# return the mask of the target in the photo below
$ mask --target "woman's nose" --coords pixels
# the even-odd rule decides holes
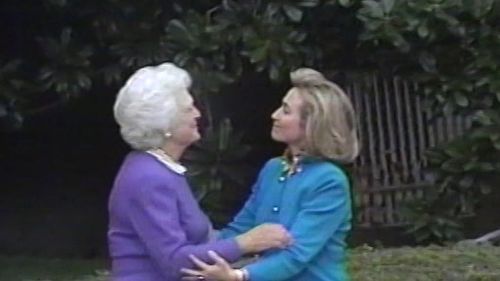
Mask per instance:
[[[194,115],[195,113],[195,118],[200,118],[201,117],[201,113],[199,109],[196,107],[194,108],[195,112]]]
[[[279,108],[277,109],[271,114],[271,118],[274,120],[278,119],[279,112]]]

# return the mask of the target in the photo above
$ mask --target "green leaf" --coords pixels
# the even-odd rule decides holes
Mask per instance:
[[[304,41],[307,36],[308,35],[304,32],[302,32],[294,30],[288,34],[287,38],[291,40],[292,41],[296,42],[300,42]]]
[[[189,32],[186,26],[181,21],[177,19],[172,19],[167,25],[166,30],[168,33],[172,33],[175,36],[179,36],[183,37],[187,35]]]
[[[431,53],[424,51],[420,53],[419,58],[419,62],[422,67],[426,72],[433,73],[437,72],[436,63],[436,58]]]
[[[492,10],[494,2],[494,0],[463,0],[465,11],[467,11],[471,12],[473,16],[477,19],[479,19],[483,18],[486,14]]]
[[[262,62],[267,57],[268,51],[267,45],[263,45],[263,46],[250,51],[249,55],[250,59],[250,62],[256,64],[254,63]]]
[[[453,114],[455,110],[455,108],[454,103],[453,103],[449,101],[445,103],[443,108],[442,109],[442,110],[445,115],[453,115]]]
[[[184,10],[182,6],[177,3],[173,3],[172,8],[173,6],[173,9],[175,12],[180,14],[180,13],[184,12]]]
[[[346,7],[348,7],[352,5],[353,3],[353,1],[351,0],[338,0],[338,2],[341,6]]]
[[[475,120],[484,126],[492,125],[493,123],[491,118],[488,113],[484,110],[479,110],[474,116],[474,120]]]
[[[467,107],[469,105],[469,101],[465,95],[461,92],[454,92],[454,97],[456,104],[462,107]]]
[[[72,29],[70,28],[64,28],[61,34],[61,44],[64,46],[70,45],[69,44],[71,40],[72,33]]]
[[[440,239],[444,238],[443,237],[443,234],[440,229],[439,229],[436,227],[431,227],[431,231],[434,236]]]
[[[461,162],[456,160],[457,159],[452,159],[445,161],[441,166],[441,168],[445,171],[455,173],[461,172],[463,168],[461,167],[463,167]]]
[[[3,76],[7,75],[10,73],[17,71],[22,62],[21,60],[17,59],[13,60],[12,60],[4,64],[0,69],[0,77]]]
[[[480,79],[475,82],[476,87],[480,87],[488,84],[489,82],[490,84],[490,78],[487,76],[483,77],[480,78]]]
[[[384,13],[387,14],[391,13],[391,10],[392,12],[394,6],[395,0],[383,0],[381,1]]]
[[[2,118],[6,116],[7,116],[8,112],[5,106],[6,105],[0,104],[0,118]]]
[[[447,13],[442,10],[437,10],[436,13],[436,17],[444,21],[450,25],[451,27],[455,27],[459,25],[460,23],[460,21],[456,18],[453,16]]]
[[[83,89],[89,89],[91,87],[92,83],[90,79],[85,75],[81,74],[77,76],[78,85]]]
[[[484,183],[479,184],[481,193],[487,195],[485,194],[490,194],[492,190],[492,186],[489,185]]]
[[[191,56],[188,52],[181,52],[176,55],[175,56],[173,60],[175,63],[182,67],[186,65],[189,60],[190,60]]]
[[[276,65],[272,64],[270,67],[269,72],[269,76],[271,80],[275,81],[279,80],[280,76],[280,72],[278,67]]]
[[[40,69],[39,79],[44,80],[45,80],[54,75],[54,74],[53,70],[47,67],[44,67]]]
[[[19,129],[23,126],[24,120],[23,116],[20,113],[16,112],[9,112],[11,113],[7,115],[7,122],[11,128],[15,129]]]
[[[484,172],[490,172],[495,170],[495,168],[493,164],[489,163],[482,163],[479,165],[479,169]]]
[[[218,72],[217,74],[216,72],[216,76],[218,80],[225,84],[229,84],[234,82],[236,80],[233,77],[226,73],[222,72]]]
[[[386,31],[386,32],[388,36],[392,41],[392,44],[398,48],[401,52],[405,53],[409,52],[410,48],[410,45],[406,39],[400,34],[393,30],[389,31]]]
[[[284,10],[289,19],[294,22],[300,22],[302,18],[303,14],[302,10],[294,6],[285,4],[283,7]]]
[[[444,152],[449,156],[453,158],[458,158],[463,157],[464,154],[462,149],[461,147],[457,145],[449,144],[448,146],[444,148]]]
[[[425,152],[425,154],[426,158],[433,162],[441,162],[448,157],[440,150],[436,149],[430,149]]]
[[[296,2],[296,5],[302,7],[315,7],[319,5],[320,1],[318,0],[303,0]]]
[[[459,186],[466,189],[469,189],[473,186],[474,182],[474,178],[470,176],[464,176],[459,182]]]
[[[493,142],[500,141],[500,133],[491,133],[489,136],[490,140]]]
[[[384,12],[382,8],[380,3],[376,1],[372,0],[366,0],[362,2],[364,7],[359,11],[368,13],[368,16],[373,18],[377,18],[380,19],[384,17]]]
[[[47,3],[56,7],[63,7],[67,5],[67,0],[50,0],[46,2],[49,2]]]
[[[431,237],[431,233],[428,231],[423,231],[425,232],[420,232],[415,235],[415,239],[419,242],[421,242],[425,241]]]
[[[427,24],[424,23],[419,26],[417,31],[418,35],[422,38],[424,38],[428,37],[429,33],[429,28],[428,30]]]
[[[477,169],[479,166],[479,164],[475,161],[470,161],[465,164],[463,169],[467,172],[470,171]]]

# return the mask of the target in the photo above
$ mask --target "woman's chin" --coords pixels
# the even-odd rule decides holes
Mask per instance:
[[[280,142],[282,141],[279,135],[280,134],[278,134],[273,130],[271,133],[271,138],[275,141]]]
[[[201,139],[201,135],[198,133],[196,133],[193,137],[193,143],[199,141]]]

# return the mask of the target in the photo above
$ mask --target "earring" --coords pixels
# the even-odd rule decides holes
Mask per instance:
[[[171,132],[167,132],[163,135],[167,138],[168,138],[172,137],[172,133]]]

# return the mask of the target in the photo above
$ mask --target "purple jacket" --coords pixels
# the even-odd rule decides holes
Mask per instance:
[[[180,280],[180,268],[185,267],[193,267],[188,255],[193,254],[205,261],[210,260],[207,254],[208,250],[214,250],[230,262],[235,261],[240,258],[242,253],[234,239],[229,239],[210,242],[209,237],[211,225],[207,217],[201,210],[191,191],[184,175],[176,173],[148,153],[134,151],[129,154],[124,161],[115,180],[109,200],[109,223],[108,238],[110,254],[112,261],[112,271],[113,281],[169,281]]]

